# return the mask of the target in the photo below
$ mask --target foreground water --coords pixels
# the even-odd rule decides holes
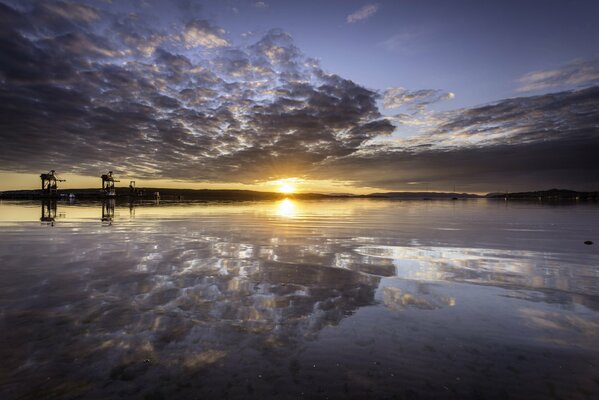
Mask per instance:
[[[585,245],[584,240],[599,242],[599,204],[552,205],[479,200],[457,201],[411,201],[353,200],[306,201],[287,200],[255,203],[140,204],[136,205],[0,202],[0,398],[5,399],[40,398],[137,398],[154,399],[257,398],[328,398],[599,399],[599,244]]]

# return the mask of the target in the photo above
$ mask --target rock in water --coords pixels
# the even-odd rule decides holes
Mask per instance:
[[[588,240],[583,243],[586,245],[591,245],[594,243],[592,241]]]

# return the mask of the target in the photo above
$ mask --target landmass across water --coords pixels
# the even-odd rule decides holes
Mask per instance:
[[[276,200],[291,197],[299,199],[355,198],[375,198],[407,200],[460,199],[474,199],[479,198],[521,200],[591,200],[596,201],[599,197],[599,191],[584,192],[564,189],[553,189],[538,191],[507,193],[491,193],[484,195],[469,193],[443,192],[379,192],[363,195],[328,193],[308,193],[300,192],[291,194],[287,193],[244,190],[181,189],[165,188],[144,188],[134,191],[126,187],[115,188],[114,198],[151,199],[158,198],[166,200],[238,200],[242,201],[263,200]],[[85,189],[59,189],[50,196],[41,190],[15,190],[0,192],[0,199],[41,199],[50,197],[58,199],[63,198],[88,199],[101,199],[107,197],[105,193],[99,189],[89,188]]]

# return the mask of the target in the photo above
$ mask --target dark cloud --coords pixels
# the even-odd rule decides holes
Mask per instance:
[[[361,185],[400,190],[415,190],[435,187],[450,191],[455,183],[459,190],[484,191],[545,189],[549,187],[569,187],[582,190],[595,190],[599,185],[599,168],[595,160],[599,147],[599,86],[584,90],[505,100],[482,107],[460,110],[445,114],[442,122],[426,134],[402,141],[394,145],[370,146],[348,156],[329,161],[313,172],[315,177],[329,177],[328,171],[335,171],[339,179],[352,179]],[[414,186],[412,182],[419,182],[421,186]]]
[[[102,17],[102,13],[96,8],[74,2],[52,1],[31,2],[30,10],[26,16],[30,21],[36,32],[41,35],[62,34],[78,28],[88,28],[90,24],[98,20]],[[25,1],[24,3],[26,7],[29,2]]]
[[[498,145],[480,148],[458,148],[451,150],[439,150],[419,149],[420,151],[385,150],[373,153],[365,153],[335,160],[314,174],[315,177],[329,177],[328,170],[335,170],[338,179],[353,179],[359,185],[384,188],[391,190],[406,190],[417,191],[431,189],[452,191],[454,186],[459,191],[487,192],[541,190],[553,187],[565,187],[582,190],[595,190],[599,185],[599,172],[594,159],[599,149],[599,141],[588,138],[576,140],[565,139],[519,145]]]
[[[499,144],[517,144],[548,141],[566,138],[572,139],[582,136],[597,140],[599,120],[599,87],[593,87],[585,90],[554,93],[538,96],[509,99],[485,106],[462,110],[448,114],[447,118],[438,126],[435,138],[440,139],[439,133],[445,134],[448,138],[457,137],[463,138],[471,143],[492,145]]]
[[[69,58],[73,56],[91,57],[115,57],[124,56],[125,52],[119,52],[112,47],[109,41],[104,38],[88,33],[74,32],[58,36],[51,39],[45,39],[39,40],[36,44],[38,48],[45,49],[50,53],[55,52],[55,56]]]
[[[354,152],[368,139],[392,132],[393,126],[382,118],[376,106],[378,94],[333,74],[324,73],[315,61],[306,58],[294,44],[292,38],[282,30],[273,30],[246,47],[234,47],[226,40],[224,30],[203,19],[184,21],[170,31],[138,29],[136,23],[126,23],[108,10],[70,9],[63,3],[47,3],[23,10],[1,5],[0,19],[17,22],[4,27],[0,45],[9,56],[0,60],[2,145],[0,159],[9,170],[31,172],[52,168],[64,171],[94,174],[108,166],[139,176],[212,181],[252,181],[307,174],[314,165],[330,157],[345,156]],[[53,23],[57,17],[71,19],[69,24]],[[196,52],[195,47],[205,48],[210,52]],[[137,15],[132,21],[143,21],[143,15]],[[101,27],[112,26],[108,33]]]

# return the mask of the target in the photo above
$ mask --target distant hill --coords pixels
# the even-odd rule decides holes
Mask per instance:
[[[538,191],[511,193],[490,193],[484,196],[468,193],[440,192],[384,192],[361,195],[334,193],[327,194],[315,193],[304,193],[286,194],[275,192],[266,192],[246,190],[181,189],[163,188],[138,188],[134,195],[128,187],[118,187],[116,191],[116,197],[123,199],[154,199],[157,191],[160,195],[160,199],[167,200],[247,201],[283,199],[289,197],[299,199],[355,198],[370,198],[404,200],[469,199],[481,198],[496,199],[533,199],[562,200],[578,199],[583,200],[587,199],[594,200],[599,199],[599,192],[582,192],[560,189],[553,189],[542,191]],[[77,199],[86,200],[99,200],[105,198],[102,192],[97,189],[62,189],[57,192],[56,198],[65,198],[73,193]],[[45,197],[40,190],[15,190],[0,192],[0,199],[40,199]]]
[[[455,198],[459,199],[476,198],[483,197],[475,194],[465,193],[441,192],[386,192],[382,193],[374,193],[364,196],[367,197],[379,198],[402,199],[451,199]]]
[[[482,196],[466,193],[424,192],[393,192],[375,193],[363,195],[356,195],[345,193],[302,193],[286,194],[275,192],[268,192],[245,190],[184,189],[160,188],[137,188],[135,194],[127,187],[117,187],[115,190],[117,198],[155,199],[157,191],[160,195],[160,199],[167,200],[236,200],[241,201],[264,200],[275,200],[289,197],[299,199],[353,198],[374,198],[419,200],[428,199],[454,199],[477,198]],[[98,200],[106,197],[98,188],[89,189],[59,189],[54,198],[65,198],[72,194],[78,199],[87,200]],[[9,199],[35,199],[48,197],[39,190],[15,190],[0,192],[0,198]]]
[[[597,200],[599,197],[599,191],[589,192],[581,192],[563,189],[548,189],[550,190],[539,191],[508,193],[490,193],[485,196],[487,198],[496,198],[519,199],[534,199],[557,200],[573,200],[577,199],[582,200]]]
[[[144,188],[138,188],[134,195],[128,187],[116,188],[116,198],[143,199],[155,199],[155,193],[159,193],[161,200],[226,200],[241,201],[264,200],[273,200],[282,199],[286,197],[291,197],[299,199],[315,199],[333,197],[328,195],[313,193],[298,193],[291,195],[275,192],[265,192],[245,190],[222,190],[200,189]],[[76,199],[95,200],[105,198],[104,194],[98,189],[62,189],[57,192],[56,198],[61,198],[74,194]],[[39,190],[16,190],[0,192],[0,198],[9,199],[35,199],[47,197]]]

